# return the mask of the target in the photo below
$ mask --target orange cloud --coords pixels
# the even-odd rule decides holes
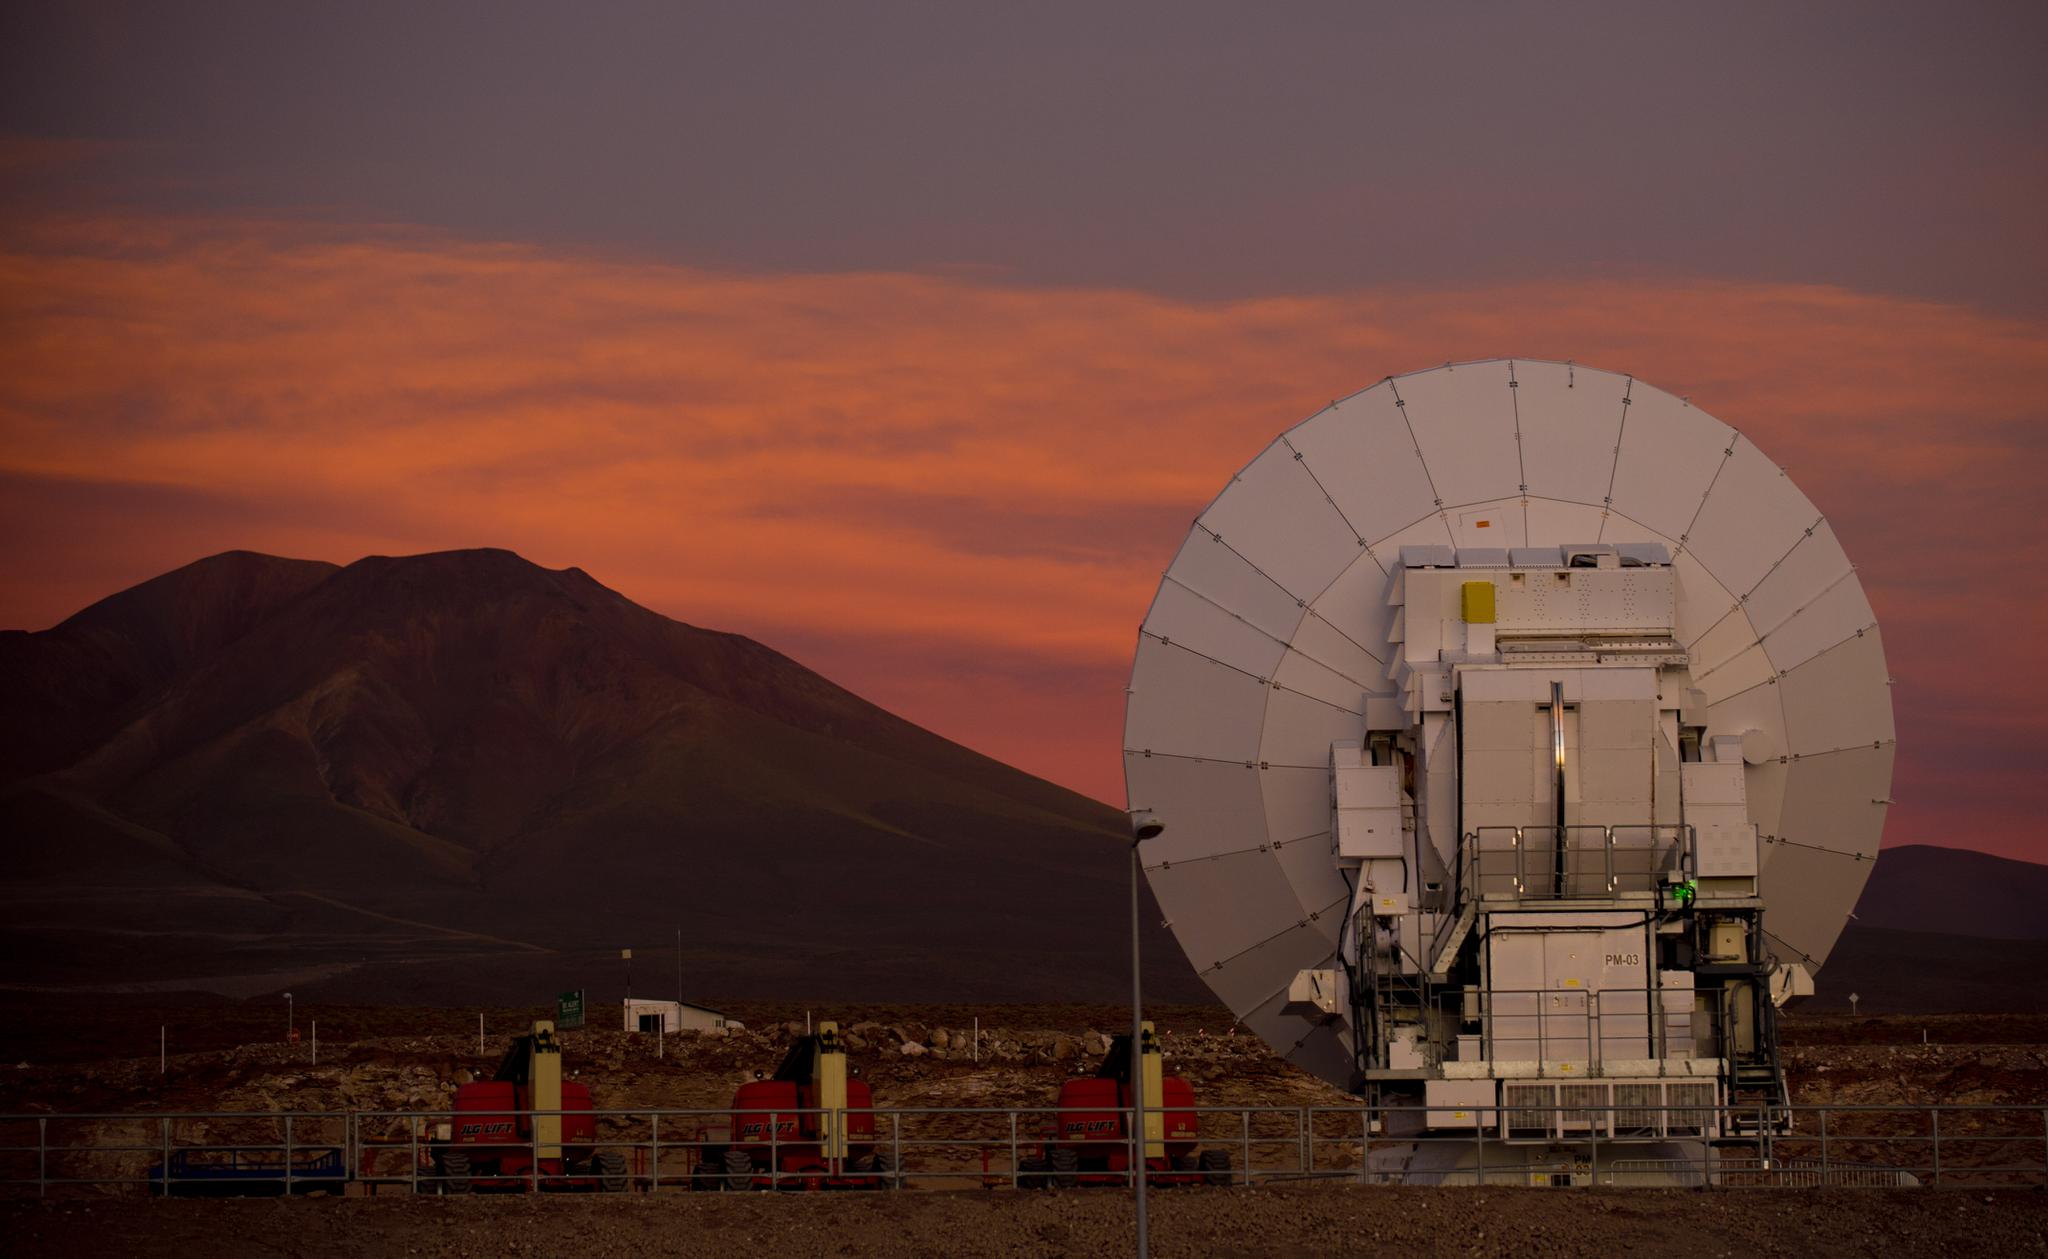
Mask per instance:
[[[2048,327],[1948,306],[1810,286],[1604,280],[1199,303],[1124,291],[1025,289],[958,277],[886,274],[737,275],[382,229],[117,218],[10,226],[0,264],[0,473],[8,484],[0,623],[43,626],[112,589],[212,551],[241,546],[328,559],[479,544],[510,546],[549,566],[579,565],[636,599],[688,621],[756,634],[940,732],[1104,798],[1118,797],[1121,684],[1136,625],[1189,518],[1284,426],[1390,372],[1503,353],[1567,359],[1635,373],[1742,428],[1792,471],[1860,559],[1903,685],[1902,785],[1940,792],[1941,748],[2012,727],[2043,735],[2042,683],[2014,657],[2014,634],[2041,614],[2041,597],[1998,577],[2044,558],[2035,525],[2043,441],[2037,381],[2048,362]],[[2019,840],[1938,834],[1939,801],[1901,806],[1893,835],[2011,847]],[[2000,658],[2027,673],[1957,666]]]

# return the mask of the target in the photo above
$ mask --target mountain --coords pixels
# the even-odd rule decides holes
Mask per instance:
[[[1855,911],[1857,924],[1867,928],[2019,940],[2048,940],[2048,867],[1968,850],[1914,844],[1882,851]]]
[[[138,697],[249,632],[258,622],[336,572],[335,565],[232,551],[188,566],[99,601],[44,634],[0,630],[0,743],[0,777],[60,768],[111,732],[108,724]]]
[[[408,1001],[543,996],[594,977],[613,982],[626,946],[696,993],[910,1000],[1108,999],[1125,989],[1128,879],[1121,814],[906,723],[751,639],[679,623],[642,608],[576,569],[547,571],[507,551],[476,550],[328,565],[238,552],[206,559],[104,600],[47,632],[0,634],[0,811],[13,869],[0,894],[14,985],[191,987],[254,992],[287,985]],[[1203,999],[1205,992],[1148,911],[1148,978],[1162,999]]]
[[[2048,902],[2048,867],[1967,850],[1925,845],[1906,845],[1881,851],[1854,914],[1821,971],[1807,1009],[1845,1012],[1853,992],[1863,1012],[2039,1012],[2048,1009],[2048,918],[2039,907]]]
[[[2005,939],[1871,927],[1859,921],[1848,924],[1816,981],[1816,992],[1802,1007],[1811,1011],[1838,1012],[1853,1009],[1847,998],[1852,992],[1860,998],[1853,1008],[1864,1013],[2048,1013],[2048,941]]]

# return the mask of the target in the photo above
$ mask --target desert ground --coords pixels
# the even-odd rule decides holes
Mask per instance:
[[[510,1255],[615,1257],[649,1255],[1049,1256],[1128,1253],[1133,1238],[1129,1195],[1112,1192],[1014,1195],[958,1192],[897,1195],[676,1195],[627,1198],[270,1200],[30,1204],[7,1208],[0,1240],[12,1255],[396,1255],[448,1259]],[[1157,1195],[1151,1249],[1164,1259],[1220,1259],[1347,1254],[1572,1256],[1642,1254],[1816,1258],[1881,1254],[2015,1256],[2048,1252],[2048,1196],[2037,1191],[1951,1192],[1824,1190],[1796,1194],[1604,1190],[1565,1192],[1292,1185]]]

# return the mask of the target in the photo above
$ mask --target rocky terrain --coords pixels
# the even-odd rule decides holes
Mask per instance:
[[[0,1033],[0,1113],[271,1110],[430,1109],[444,1106],[458,1084],[492,1069],[534,1011],[308,1006],[297,1012],[301,1043],[283,1044],[281,1012],[267,1004],[253,1012],[243,1003],[220,1007],[71,1011],[62,1041],[17,1014]],[[738,1084],[774,1067],[809,1017],[838,1019],[854,1059],[884,1106],[1034,1106],[1069,1075],[1090,1071],[1129,1015],[1116,1006],[843,1006],[826,1012],[773,1003],[735,1003],[730,1011],[746,1025],[738,1030],[665,1036],[589,1028],[563,1033],[568,1069],[591,1086],[599,1108],[695,1108],[724,1106]],[[1785,1060],[1797,1103],[1819,1105],[2048,1104],[2048,1016],[1850,1016],[1793,1014],[1784,1021]],[[1161,1005],[1148,1008],[1174,1070],[1194,1081],[1206,1106],[1350,1106],[1352,1099],[1279,1058],[1217,1006]],[[154,1041],[159,1018],[175,1021],[165,1061],[116,1048]],[[306,1032],[317,1019],[324,1026],[317,1060]],[[475,1029],[480,1014],[488,1027],[481,1050]]]
[[[376,1036],[343,1042],[323,1041],[317,1063],[310,1040],[291,1046],[274,1040],[170,1056],[37,1065],[22,1060],[0,1074],[0,1114],[143,1112],[182,1113],[289,1110],[309,1113],[446,1111],[461,1083],[489,1075],[510,1045],[516,1021],[500,1011],[480,1050],[475,1032]],[[841,1013],[852,1065],[868,1082],[881,1106],[897,1108],[1009,1108],[1049,1106],[1062,1079],[1095,1070],[1123,1013],[1112,1007],[987,1007],[978,1013],[957,1007],[853,1007]],[[806,1024],[773,1007],[760,1007],[742,1029],[667,1036],[589,1029],[562,1033],[566,1072],[589,1085],[599,1110],[712,1111],[729,1106],[737,1086],[775,1068]],[[1228,1012],[1212,1007],[1161,1007],[1152,1011],[1172,1071],[1191,1079],[1206,1105],[1269,1107],[1350,1105],[1345,1095],[1277,1058],[1258,1038],[1233,1029]],[[226,1139],[221,1121],[180,1121],[178,1140],[196,1143]],[[84,1144],[111,1144],[117,1139],[95,1124],[65,1125]],[[927,1121],[915,1135],[967,1138],[975,1129]],[[339,1140],[308,1125],[303,1141]],[[393,1023],[403,1028],[422,1012],[394,1012]],[[435,1021],[460,1024],[462,1016],[432,1012]],[[1006,1132],[1006,1121],[985,1128],[991,1140]],[[402,1133],[402,1120],[383,1125]]]

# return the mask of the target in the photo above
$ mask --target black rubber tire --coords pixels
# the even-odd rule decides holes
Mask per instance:
[[[440,1191],[445,1194],[466,1194],[472,1192],[471,1165],[467,1151],[455,1148],[448,1148],[442,1152]]]
[[[743,1148],[729,1147],[725,1152],[723,1161],[726,1172],[726,1186],[732,1190],[745,1190],[750,1188],[753,1177],[753,1162],[750,1152]]]
[[[1049,1182],[1046,1174],[1049,1170],[1049,1165],[1043,1157],[1027,1156],[1019,1159],[1017,1167],[1017,1184],[1020,1189],[1042,1189],[1048,1187]]]
[[[1207,1174],[1207,1181],[1213,1185],[1227,1185],[1231,1183],[1231,1160],[1228,1151],[1217,1149],[1204,1149],[1200,1154],[1197,1163],[1199,1170]]]
[[[901,1188],[901,1183],[894,1176],[896,1169],[890,1153],[886,1151],[876,1150],[872,1156],[872,1173],[882,1179],[882,1187],[888,1189]]]
[[[725,1178],[722,1170],[727,1147],[706,1145],[697,1150],[697,1163],[692,1172],[692,1189],[702,1191],[719,1191],[725,1187]]]
[[[592,1171],[598,1183],[598,1191],[606,1193],[625,1193],[630,1186],[625,1155],[617,1149],[605,1149],[598,1152],[592,1160]]]
[[[1059,1189],[1075,1188],[1078,1183],[1079,1160],[1077,1151],[1069,1146],[1054,1146],[1049,1152],[1047,1161],[1052,1184]]]

